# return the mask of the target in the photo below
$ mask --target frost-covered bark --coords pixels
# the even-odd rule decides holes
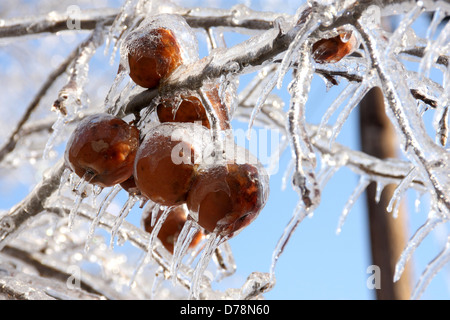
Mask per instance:
[[[69,266],[80,266],[79,250],[89,253],[87,260],[100,266],[105,279],[96,281],[89,271],[79,267],[84,283],[75,282],[77,297],[85,299],[166,298],[182,297],[252,299],[261,297],[276,284],[276,265],[298,225],[327,199],[320,193],[339,168],[349,167],[360,179],[343,209],[338,225],[339,233],[353,205],[372,181],[377,183],[378,195],[387,184],[393,183],[397,186],[388,209],[395,214],[395,205],[410,188],[430,195],[430,214],[423,227],[411,238],[399,260],[395,281],[401,276],[404,265],[421,242],[438,225],[447,222],[450,216],[450,155],[447,142],[448,132],[450,24],[443,20],[450,11],[447,1],[309,1],[299,6],[294,14],[255,11],[241,4],[229,9],[201,8],[186,8],[164,1],[126,0],[120,8],[79,10],[75,16],[69,12],[54,12],[33,17],[6,18],[0,22],[0,50],[7,51],[23,39],[39,39],[53,34],[82,36],[81,43],[60,54],[65,57],[43,83],[21,117],[1,132],[0,166],[5,169],[29,166],[34,172],[52,167],[21,202],[0,215],[0,243],[2,263],[19,259],[38,268],[52,268],[52,277],[63,279]],[[274,249],[269,273],[253,272],[241,288],[216,292],[211,289],[211,282],[232,274],[236,270],[231,250],[224,238],[211,236],[198,251],[187,255],[186,242],[193,237],[194,221],[181,233],[185,243],[178,243],[173,258],[155,238],[156,233],[149,234],[125,221],[129,212],[153,204],[134,195],[128,195],[118,186],[103,189],[82,183],[65,166],[63,160],[54,158],[55,150],[64,145],[75,124],[89,113],[108,112],[129,119],[135,118],[141,130],[154,120],[152,112],[162,97],[179,95],[189,90],[202,97],[212,80],[220,82],[220,99],[229,103],[234,119],[282,132],[284,143],[275,157],[290,149],[291,154],[292,186],[299,196],[298,206],[293,211],[292,218]],[[121,45],[126,36],[146,18],[161,13],[180,15],[208,45],[208,55],[179,66],[157,89],[147,90],[135,85],[128,77]],[[381,160],[338,143],[336,139],[350,115],[367,92],[376,85],[384,94],[387,113],[396,130],[404,158]],[[12,278],[9,265],[0,279],[2,297],[24,299],[71,298],[74,293],[59,283],[49,292],[37,274],[28,275],[25,268],[17,268],[22,277]],[[347,83],[316,126],[305,117],[312,79],[316,75],[322,77],[329,87],[338,85],[340,80]],[[337,36],[343,32],[354,35],[360,46],[350,55],[335,63],[316,64],[311,49],[316,41]],[[110,245],[132,243],[142,255],[134,265],[129,265],[119,256],[105,249],[105,240],[94,236],[99,227],[111,234]],[[439,256],[426,268],[414,294],[418,298],[432,278],[449,260],[448,243]],[[114,80],[98,77],[93,57],[103,46]],[[420,38],[411,27],[418,17],[433,12],[425,38]],[[382,30],[380,18],[397,14],[401,19],[398,27],[391,33]],[[225,32],[249,35],[248,39],[227,48]],[[217,139],[219,130],[217,112],[206,102],[206,111]],[[115,197],[125,194],[128,198],[116,215],[109,212]],[[291,74],[286,101],[273,90],[281,89]],[[151,290],[138,279],[150,276],[154,285]],[[254,78],[248,85],[241,85],[238,80],[245,74]],[[432,125],[425,123],[424,112],[435,114]],[[418,71],[408,69],[405,60],[419,63]],[[211,260],[214,278],[204,272]],[[92,95],[93,87],[103,86],[102,94]],[[329,123],[332,116],[340,110],[335,123]],[[161,207],[155,205],[151,211],[155,216]],[[430,75],[431,71],[440,72],[440,78]],[[165,285],[169,278],[174,287]],[[53,228],[44,222],[54,221]],[[68,221],[73,231],[66,230]]]

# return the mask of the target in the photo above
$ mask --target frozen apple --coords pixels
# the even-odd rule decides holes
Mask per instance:
[[[186,124],[164,123],[155,126],[149,129],[137,153],[134,168],[134,176],[136,185],[144,196],[156,203],[166,206],[172,206],[181,204],[185,202],[188,191],[194,179],[196,172],[196,160],[201,156],[201,139],[195,139],[195,135],[194,124]],[[208,130],[201,126],[197,126],[199,131]]]
[[[248,225],[255,219],[263,208],[267,199],[267,174],[262,166],[245,163],[228,163],[223,165],[211,166],[205,169],[199,169],[196,179],[189,192],[187,200],[187,205],[197,223],[206,230],[210,232],[214,232],[222,236],[231,237]]]
[[[133,174],[133,164],[139,145],[139,131],[134,125],[130,124],[119,118],[108,114],[95,114],[87,117],[80,122],[73,132],[66,146],[65,157],[66,164],[79,176],[84,177],[94,184],[104,187],[108,187],[126,180]]]
[[[350,32],[345,32],[335,37],[327,39],[322,39],[313,44],[312,52],[312,56],[314,60],[318,63],[334,63],[339,61],[346,56],[350,54],[355,50],[357,45],[357,41],[354,35]]]
[[[211,127],[205,108],[200,98],[195,95],[182,94],[180,99],[166,98],[157,106],[157,113],[159,121],[163,123],[166,122],[201,122],[202,125],[210,129]],[[222,103],[218,91],[218,87],[205,91],[205,99],[208,99],[210,104],[214,109],[219,119],[219,125],[222,130],[230,129],[229,108],[226,104]]]
[[[145,88],[153,88],[157,87],[162,79],[170,75],[177,67],[183,63],[188,63],[198,58],[198,51],[196,39],[192,31],[183,18],[177,15],[163,14],[146,18],[139,27],[129,33],[125,38],[121,47],[122,65],[127,66],[131,79],[137,84]]]

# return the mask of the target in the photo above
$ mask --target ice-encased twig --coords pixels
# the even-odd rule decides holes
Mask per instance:
[[[291,94],[291,104],[288,113],[287,123],[286,125],[289,139],[292,151],[292,156],[295,160],[295,169],[292,181],[294,189],[298,192],[300,197],[307,208],[317,206],[320,200],[320,191],[318,187],[314,171],[316,164],[316,157],[309,138],[309,135],[306,128],[305,107],[307,101],[312,79],[313,71],[311,63],[311,54],[309,48],[309,42],[305,42],[300,49],[301,50],[298,62],[299,68],[293,81],[291,82],[289,90]]]
[[[84,86],[88,79],[89,63],[98,48],[103,42],[103,38],[105,31],[104,25],[100,24],[91,32],[89,37],[78,47],[78,54],[71,69],[71,70],[68,82],[60,89],[57,100],[53,104],[52,108],[59,111],[70,119],[75,116],[79,109],[86,107],[86,100]],[[70,104],[71,108],[69,110],[68,108]]]

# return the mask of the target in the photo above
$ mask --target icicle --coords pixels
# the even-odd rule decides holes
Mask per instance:
[[[385,184],[380,182],[381,181],[377,181],[376,183],[376,187],[375,202],[378,203],[380,202],[381,196],[383,191],[385,187]]]
[[[110,247],[112,249],[114,245],[114,240],[116,235],[124,220],[132,209],[135,203],[137,202],[138,198],[135,196],[130,195],[125,203],[122,208],[115,220],[113,226],[111,230]]]
[[[274,88],[275,87],[278,76],[278,72],[272,74],[261,92],[259,97],[256,102],[255,106],[253,107],[249,121],[248,130],[248,134],[247,139],[250,140],[251,134],[252,129],[256,118],[258,114],[262,108],[267,98]]]
[[[85,245],[85,251],[86,253],[89,249],[95,230],[99,223],[104,213],[112,201],[122,188],[119,185],[115,185],[114,187],[110,189],[109,193],[106,194],[98,209],[96,217],[95,217],[90,226],[88,234]]]
[[[71,173],[72,175],[72,170],[68,168],[65,168],[61,176],[60,181],[59,187],[57,193],[59,197],[61,195],[61,191],[65,186],[67,182],[70,178]]]
[[[211,233],[209,238],[207,242],[197,265],[196,266],[192,277],[191,286],[189,294],[189,299],[198,299],[200,292],[200,286],[203,274],[207,267],[211,259],[211,257],[214,252],[224,239],[221,235],[215,233]]]
[[[207,90],[206,88],[202,88],[198,90],[198,93],[205,108],[208,120],[211,125],[212,135],[214,142],[219,143],[219,132],[221,132],[220,125],[220,119],[214,107],[211,103],[210,99],[207,99]],[[220,146],[219,145],[217,150],[221,150]]]
[[[151,227],[154,227],[157,220],[158,214],[160,210],[161,206],[160,205],[155,203],[153,206],[151,213]]]
[[[93,176],[90,172],[86,172],[82,178],[80,180],[77,186],[74,191],[76,194],[75,200],[72,208],[69,214],[69,221],[68,226],[70,230],[72,230],[76,216],[77,216],[78,210],[81,203],[86,196],[85,192],[86,188],[93,177]]]
[[[115,77],[111,86],[105,98],[104,105],[104,110],[106,111],[111,110],[114,103],[115,97],[116,97],[120,94],[121,90],[120,89],[120,85],[127,75],[127,72],[124,67],[119,66],[120,69]]]
[[[339,219],[338,226],[336,232],[336,234],[340,234],[342,230],[342,228],[348,215],[348,214],[357,200],[365,190],[369,184],[370,184],[371,180],[364,176],[361,176],[357,186],[352,193],[349,198],[343,210]]]
[[[431,41],[435,34],[437,28],[444,18],[445,18],[446,14],[439,6],[434,12],[433,17],[433,18],[427,29],[426,36],[426,38],[428,43],[427,47],[431,42]]]
[[[147,251],[150,252],[153,250],[155,240],[161,228],[172,208],[173,207],[161,207],[162,212],[157,222],[152,230],[150,234],[150,240],[148,246]]]
[[[189,246],[199,229],[198,225],[192,219],[188,214],[188,218],[179,234],[176,242],[174,248],[171,266],[170,268],[172,277],[173,284],[175,285],[177,280],[176,274],[178,273],[178,269],[180,264],[182,260],[189,248]]]
[[[389,203],[387,207],[387,212],[389,212],[393,213],[393,217],[396,218],[398,213],[398,210],[400,202],[400,198],[402,195],[409,187],[412,182],[412,181],[416,176],[416,167],[413,167],[398,185],[394,191]],[[396,203],[394,210],[393,209],[394,203]]]
[[[50,154],[54,147],[55,143],[57,140],[61,135],[62,130],[63,130],[67,120],[65,116],[61,113],[59,113],[58,116],[57,120],[55,122],[52,126],[52,133],[47,141],[43,151],[43,158],[44,160],[48,160]]]
[[[126,99],[132,94],[133,90],[142,90],[141,88],[136,86],[134,82],[130,79],[129,80],[127,84],[126,84],[124,88],[120,90],[120,94],[114,99],[114,103],[110,102],[108,107],[105,111],[113,115],[119,115],[120,110],[121,112],[121,106],[122,108],[125,103]]]
[[[150,237],[147,245],[146,250],[137,267],[134,272],[133,276],[131,277],[130,284],[129,283],[130,287],[134,282],[137,276],[142,268],[149,258],[151,258],[155,240],[162,226],[162,225],[166,219],[172,208],[173,207],[162,207],[163,211],[157,222],[152,230],[150,234]],[[153,218],[153,213],[152,216]]]
[[[323,168],[318,176],[317,181],[318,179],[318,186],[319,184],[321,190],[323,190],[325,186],[334,174],[338,171],[340,167],[337,165],[328,165]]]
[[[150,296],[150,300],[154,300],[159,289],[164,280],[164,274],[163,276],[164,271],[162,267],[159,267],[157,271],[155,273],[155,277],[154,275],[151,291]]]
[[[327,109],[324,115],[322,116],[321,121],[318,128],[317,133],[320,137],[324,128],[333,114],[334,114],[341,104],[352,95],[354,95],[354,92],[360,87],[360,83],[356,83],[350,82],[345,88],[333,102]]]
[[[106,38],[105,45],[104,55],[107,55],[111,44],[113,41],[114,37],[118,37],[118,34],[122,33],[124,29],[123,24],[130,14],[134,14],[135,7],[138,0],[127,0],[122,6],[119,15],[115,19],[113,23],[110,28],[108,35]]]
[[[347,104],[341,112],[338,117],[335,124],[333,125],[332,132],[330,139],[330,149],[337,136],[340,132],[344,124],[348,118],[352,110],[356,107],[372,86],[373,75],[366,75],[364,79],[356,90],[353,96],[352,96]]]
[[[275,270],[276,264],[278,260],[282,254],[290,238],[293,234],[298,226],[308,214],[312,213],[305,209],[304,205],[301,200],[297,205],[295,209],[294,213],[289,222],[285,228],[282,235],[279,240],[272,254],[272,260],[270,270],[270,274],[271,282],[275,282]]]
[[[438,256],[429,263],[424,271],[421,276],[412,293],[411,298],[413,300],[419,299],[431,281],[434,277],[450,260],[450,236],[449,236],[446,243],[445,247]]]
[[[409,260],[416,249],[422,242],[430,232],[436,228],[440,223],[446,222],[442,218],[438,216],[432,211],[426,222],[421,227],[417,229],[415,233],[408,242],[404,250],[403,250],[397,263],[396,263],[394,276],[393,281],[395,282],[399,280],[405,268],[406,264]]]
[[[104,188],[97,185],[93,185],[92,188],[92,196],[91,194],[92,202],[92,207],[96,207],[97,205],[97,199],[99,195],[100,195]]]

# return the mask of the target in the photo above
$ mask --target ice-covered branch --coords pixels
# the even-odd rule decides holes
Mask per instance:
[[[62,159],[56,163],[49,173],[44,176],[42,181],[20,202],[10,210],[10,212],[0,218],[0,250],[12,239],[21,232],[22,228],[26,227],[28,221],[43,212],[46,200],[60,187],[60,180],[65,167],[64,160]]]
[[[435,193],[435,201],[442,203],[443,207],[447,213],[450,211],[450,200],[448,197],[448,192],[449,182],[445,172],[450,161],[450,156],[446,150],[435,144],[426,132],[405,79],[401,76],[402,72],[393,72],[392,70],[402,70],[403,68],[398,61],[383,54],[386,45],[383,41],[381,37],[377,37],[373,29],[365,23],[356,21],[355,25],[363,40],[363,44],[371,62],[372,66],[377,73],[379,78],[380,84],[387,102],[386,109],[388,115],[402,140],[402,144],[407,157],[420,167],[422,174],[426,177],[427,183]]]
[[[150,234],[124,220],[121,225],[120,234],[122,237],[137,247],[146,252],[150,236]],[[159,247],[154,247],[151,251],[152,259],[162,267],[165,272],[170,273],[170,260],[166,254],[161,251]],[[86,204],[81,204],[78,211],[78,216],[92,222],[96,219],[95,209]],[[110,231],[111,231],[114,226],[116,216],[113,215],[107,212],[104,212],[101,218],[98,222],[98,226]],[[180,283],[186,288],[190,287],[189,277],[186,275],[191,272],[188,267],[183,265],[180,269],[176,276],[179,284]],[[67,201],[61,205],[56,206],[53,208],[47,208],[48,211],[53,211],[57,212],[62,209],[67,215],[71,211],[73,203],[70,199],[66,199]],[[61,197],[58,201],[64,200]]]
[[[52,12],[40,17],[22,18],[16,18],[5,22],[3,26],[0,27],[0,38],[18,37],[36,34],[49,33],[56,33],[62,31],[70,31],[93,30],[99,22],[109,26],[113,21],[117,14],[117,10],[115,9],[101,8],[103,9],[87,10],[81,11],[73,18],[70,13],[60,13]]]

